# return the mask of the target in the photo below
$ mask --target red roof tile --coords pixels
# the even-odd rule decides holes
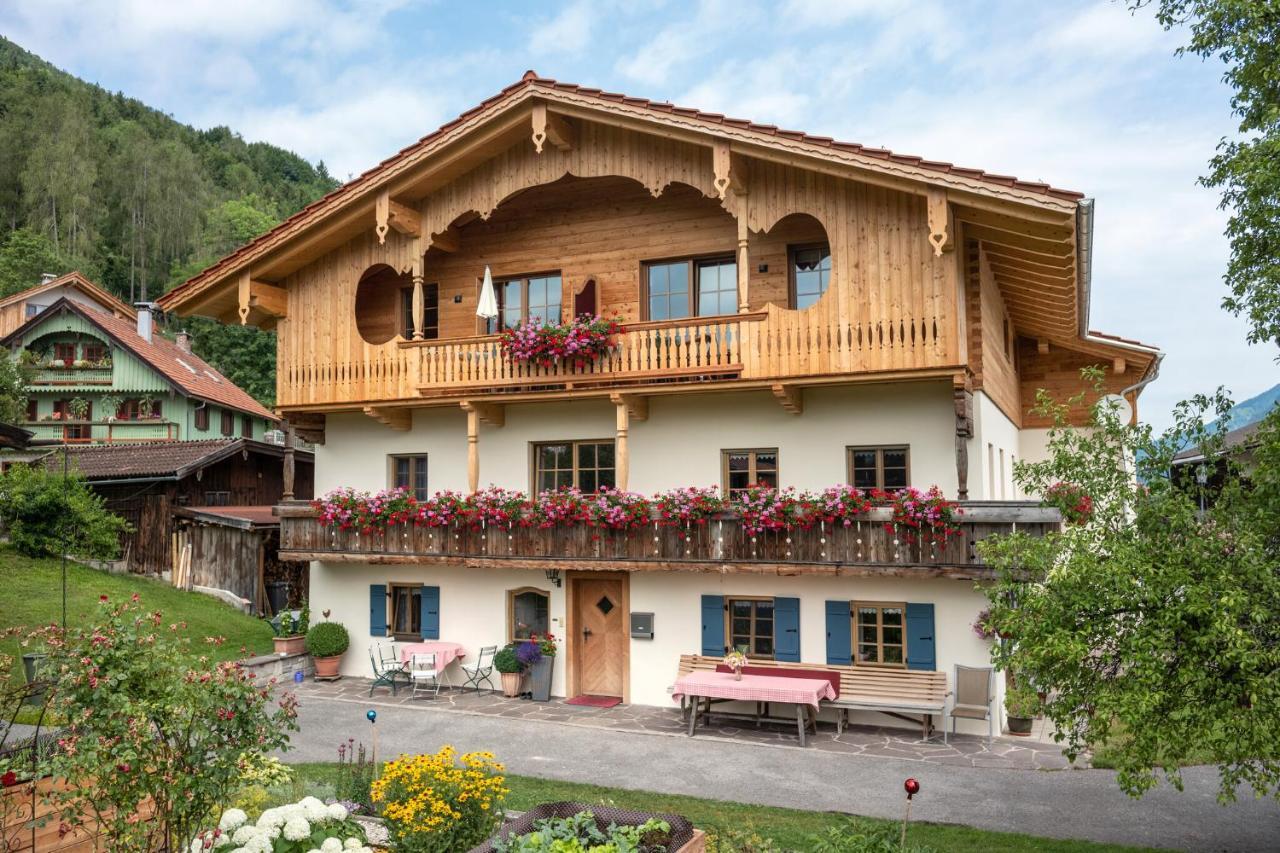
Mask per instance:
[[[419,150],[454,127],[522,88],[540,87],[616,103],[620,102],[662,113],[671,113],[715,124],[748,128],[752,131],[912,164],[929,170],[1016,188],[1067,201],[1076,201],[1084,197],[1080,192],[1052,187],[1041,182],[1023,181],[1013,177],[989,174],[980,169],[959,167],[940,161],[930,161],[917,157],[903,157],[885,149],[865,148],[859,144],[833,141],[825,137],[808,135],[799,131],[781,130],[773,125],[759,125],[743,119],[728,118],[723,115],[625,95],[537,76],[535,72],[529,71],[518,81],[477,105],[302,209],[259,237],[228,255],[160,298],[160,305],[171,305],[190,286],[235,261],[254,247],[290,228],[319,208],[342,196],[356,195],[366,189],[365,185],[385,170]]]

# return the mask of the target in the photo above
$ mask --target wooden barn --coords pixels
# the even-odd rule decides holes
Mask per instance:
[[[123,556],[132,572],[158,573],[172,568],[175,510],[186,507],[236,507],[273,505],[290,493],[297,499],[311,498],[313,486],[313,454],[309,451],[287,451],[285,447],[243,438],[148,444],[71,446],[57,449],[43,458],[44,465],[61,472],[64,452],[68,455],[67,466],[82,475],[96,492],[105,499],[110,510],[124,517],[135,528],[122,544]],[[295,472],[291,489],[286,487],[286,452],[293,452]]]

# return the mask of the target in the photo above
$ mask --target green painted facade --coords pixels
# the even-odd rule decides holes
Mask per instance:
[[[26,362],[31,376],[28,388],[28,416],[22,427],[33,432],[38,440],[60,440],[83,443],[210,439],[227,436],[260,439],[275,425],[266,419],[189,396],[157,370],[82,317],[72,312],[60,312],[25,331],[12,356]],[[208,421],[205,429],[198,428],[199,410],[208,408]],[[101,351],[105,358],[90,361]],[[224,422],[224,412],[230,414],[229,424]],[[84,413],[82,402],[89,405]]]

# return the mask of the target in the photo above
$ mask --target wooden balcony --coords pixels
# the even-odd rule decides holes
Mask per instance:
[[[934,316],[878,318],[835,317],[833,312],[800,312],[779,310],[672,322],[627,324],[607,356],[586,366],[563,365],[539,367],[512,361],[505,356],[498,335],[439,341],[402,341],[392,350],[373,350],[366,359],[307,363],[281,360],[277,394],[281,408],[362,402],[441,400],[515,394],[543,395],[601,389],[685,384],[734,383],[750,387],[788,380],[808,380],[948,368],[954,361],[944,323]]]
[[[34,386],[51,386],[66,387],[111,385],[113,380],[113,367],[76,368],[62,368],[40,367],[32,370],[30,384]]]
[[[34,433],[33,442],[62,442],[72,444],[103,444],[176,441],[178,437],[178,424],[167,420],[152,419],[131,421],[125,420],[101,420],[87,421],[65,420],[30,422],[22,424],[23,428]]]
[[[989,535],[1017,530],[1039,536],[1060,527],[1060,512],[1031,502],[964,502],[959,534],[938,545],[908,538],[885,528],[891,511],[880,506],[849,527],[824,527],[747,536],[735,515],[724,513],[704,525],[683,528],[652,525],[632,531],[609,531],[586,527],[554,528],[472,529],[464,526],[432,528],[407,525],[368,535],[322,527],[306,502],[291,502],[275,507],[281,519],[281,559],[398,564],[444,565],[471,568],[718,572],[799,575],[946,577],[975,580],[992,578],[993,571],[983,564],[975,546]]]

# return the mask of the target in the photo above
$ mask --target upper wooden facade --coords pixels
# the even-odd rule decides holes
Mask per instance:
[[[1072,381],[1083,364],[1102,364],[1112,392],[1136,385],[1152,368],[1157,349],[1087,332],[1092,205],[1076,192],[542,79],[530,73],[523,80],[312,205],[163,297],[163,308],[277,329],[279,406],[293,422],[314,424],[323,412],[362,409],[385,423],[407,429],[410,407],[461,404],[473,412],[492,402],[589,395],[642,396],[691,390],[761,388],[798,413],[806,385],[950,376],[957,391],[957,417],[967,419],[967,394],[981,387],[1018,426],[1034,425],[1026,414],[1037,388]],[[474,314],[486,265],[497,279],[558,279],[559,311],[565,318],[585,310],[618,315],[626,326],[610,356],[586,368],[534,368],[509,362]],[[718,265],[721,292],[710,310],[695,316],[654,318],[648,289],[650,266],[676,260]],[[796,296],[796,253],[815,246],[829,251],[830,279],[816,301]]]

